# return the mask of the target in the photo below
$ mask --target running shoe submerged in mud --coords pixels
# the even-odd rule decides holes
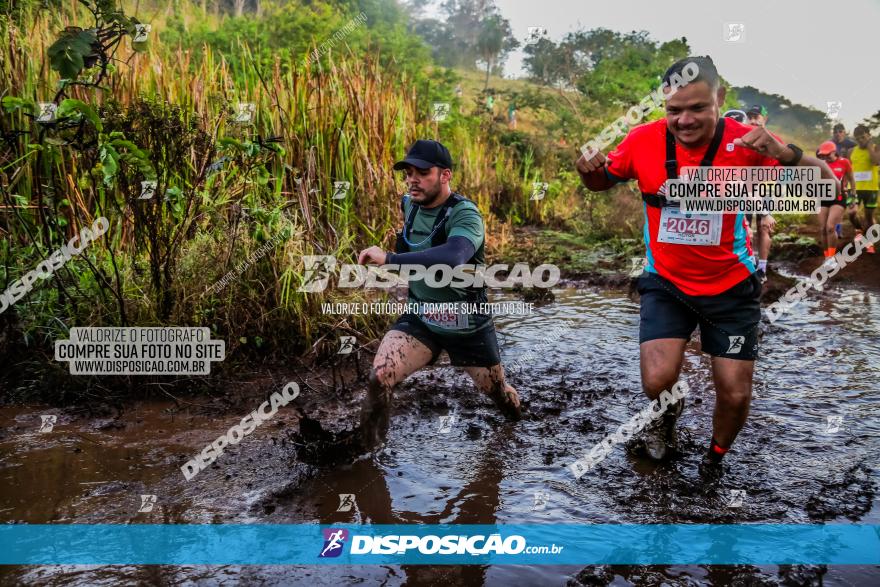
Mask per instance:
[[[519,421],[522,417],[520,399],[516,391],[510,388],[510,390],[498,388],[494,388],[489,395],[504,416],[513,421]]]
[[[719,480],[723,475],[723,467],[721,459],[713,459],[707,454],[703,456],[697,471],[704,480],[711,481]]]
[[[646,426],[641,436],[628,445],[628,449],[634,452],[642,452],[652,460],[661,461],[665,459],[674,447],[676,440],[675,426],[684,406],[684,397],[677,402],[669,406],[664,414]]]
[[[361,406],[361,420],[360,431],[362,448],[368,451],[372,450],[381,445],[385,438],[390,424],[391,398],[391,393],[383,391],[377,394],[368,392]]]

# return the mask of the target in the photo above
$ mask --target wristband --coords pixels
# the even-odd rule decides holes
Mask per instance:
[[[791,143],[786,146],[791,149],[795,154],[794,160],[790,162],[784,162],[779,159],[779,163],[784,166],[797,166],[800,162],[803,156],[803,150]]]

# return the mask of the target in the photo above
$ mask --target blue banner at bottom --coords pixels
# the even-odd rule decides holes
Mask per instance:
[[[0,564],[31,565],[64,564],[103,565],[158,564],[175,565],[458,564],[582,565],[597,564],[740,564],[763,565],[788,564],[880,564],[880,525],[697,525],[627,525],[605,524],[575,525],[325,525],[303,524],[277,525],[36,525],[0,525]]]

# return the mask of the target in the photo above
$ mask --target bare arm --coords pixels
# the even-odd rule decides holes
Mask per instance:
[[[854,174],[851,167],[844,176],[843,185],[843,189],[845,193],[847,189],[855,190],[855,183]]]
[[[868,148],[871,162],[875,165],[880,165],[880,147],[875,143],[869,143]]]

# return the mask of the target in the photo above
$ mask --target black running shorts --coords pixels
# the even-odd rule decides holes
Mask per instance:
[[[740,283],[717,295],[711,296],[691,296],[683,293],[669,281],[654,273],[644,272],[638,280],[637,290],[641,298],[639,343],[662,338],[678,338],[688,340],[699,324],[702,349],[713,356],[745,360],[756,360],[758,352],[758,325],[760,321],[760,299],[762,284],[754,273]]]
[[[413,337],[430,349],[433,355],[430,364],[434,364],[442,350],[447,350],[452,366],[469,367],[490,367],[500,364],[501,360],[499,347],[494,323],[482,327],[471,334],[442,334],[431,331],[416,314],[407,313],[400,316],[391,328],[409,335]],[[489,321],[491,317],[477,319]]]
[[[820,207],[830,207],[834,205],[845,207],[846,204],[843,192],[838,193],[834,200],[820,200]]]
[[[867,208],[877,208],[877,192],[870,190],[857,190],[856,194],[859,202]]]

